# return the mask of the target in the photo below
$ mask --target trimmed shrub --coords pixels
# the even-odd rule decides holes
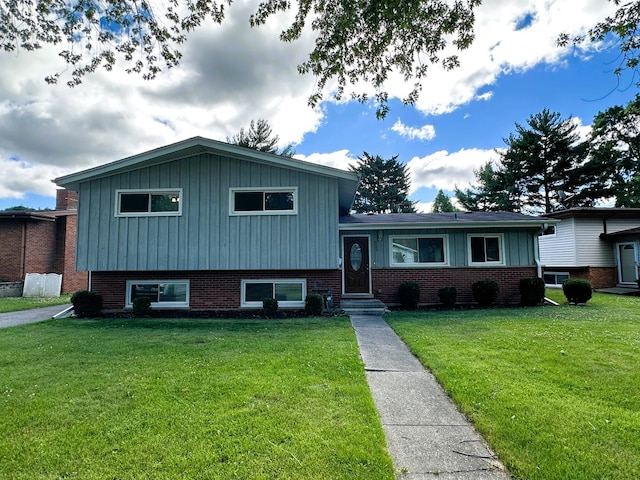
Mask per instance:
[[[497,299],[499,291],[499,286],[496,281],[490,280],[481,280],[472,284],[472,290],[473,296],[477,303],[481,306],[488,306],[495,302]]]
[[[73,305],[75,315],[80,318],[87,318],[99,316],[102,308],[103,300],[102,295],[98,294],[100,293],[83,290],[74,293],[71,298],[71,302]]]
[[[592,286],[587,280],[581,279],[575,279],[569,278],[562,283],[563,292],[569,304],[577,305],[579,303],[585,303],[592,298]]]
[[[264,298],[263,301],[263,307],[262,312],[266,317],[271,317],[276,315],[279,307],[277,299],[271,298]]]
[[[314,316],[318,316],[322,315],[324,308],[324,299],[322,295],[315,293],[311,293],[306,296],[305,301],[305,310],[308,315]]]
[[[534,306],[538,305],[543,301],[545,294],[545,283],[543,279],[538,277],[522,277],[519,282],[519,288],[521,299],[521,304],[525,306]]]
[[[150,316],[152,312],[151,303],[151,299],[144,297],[139,297],[134,299],[132,303],[133,305],[133,313],[135,316],[142,317]]]
[[[417,308],[420,297],[420,289],[419,285],[415,282],[403,282],[399,287],[399,298],[402,308],[409,310],[413,310]]]
[[[446,307],[451,308],[455,306],[457,299],[457,291],[456,287],[450,286],[446,286],[448,287],[443,287],[438,290],[438,296],[442,304]]]

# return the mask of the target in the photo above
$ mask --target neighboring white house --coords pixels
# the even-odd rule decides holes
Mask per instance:
[[[588,279],[594,288],[621,286],[635,287],[637,283],[640,240],[640,208],[573,208],[544,215],[561,221],[556,226],[549,229],[539,238],[540,260],[545,281],[548,285],[559,284],[565,279],[571,277]]]

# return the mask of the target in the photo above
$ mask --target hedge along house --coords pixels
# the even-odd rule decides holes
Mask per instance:
[[[336,304],[343,298],[377,298],[390,304],[397,303],[397,290],[402,281],[418,281],[423,289],[423,303],[436,303],[436,289],[449,284],[459,288],[461,300],[470,299],[470,285],[477,279],[493,278],[502,286],[501,300],[517,302],[519,277],[536,275],[537,237],[546,220],[517,214],[441,214],[353,215],[349,214],[359,181],[354,173],[198,137],[53,180],[56,184],[79,192],[76,268],[91,271],[90,288],[103,295],[105,310],[131,309],[135,297],[150,297],[154,308],[213,310],[261,308],[264,297],[277,298],[280,307],[301,308],[308,292],[331,290]]]

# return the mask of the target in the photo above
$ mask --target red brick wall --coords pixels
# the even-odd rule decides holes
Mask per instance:
[[[70,190],[62,189],[58,189],[56,192],[56,210],[77,210],[78,204],[78,196],[76,192]]]
[[[52,221],[33,221],[27,223],[25,251],[24,273],[61,273],[56,271],[56,264],[55,260],[56,248],[56,224]]]
[[[577,268],[565,267],[546,267],[544,271],[555,272],[568,272],[571,279],[572,278],[577,278],[589,281],[594,289],[614,287],[618,284],[618,275],[616,267],[581,267]]]
[[[334,304],[340,301],[341,273],[339,269],[312,271],[166,271],[158,272],[154,271],[140,272],[92,272],[91,281],[91,289],[103,295],[103,309],[108,310],[124,310],[126,298],[126,280],[172,280],[185,279],[190,280],[190,310],[236,310],[240,308],[241,294],[241,279],[271,279],[302,278],[307,280],[307,289],[310,293],[315,287],[325,289],[332,288],[334,293]]]
[[[393,268],[373,270],[372,284],[374,296],[388,305],[395,305],[399,304],[398,291],[400,284],[406,281],[414,281],[419,284],[421,291],[420,304],[439,304],[438,289],[447,286],[456,286],[458,303],[475,303],[472,293],[471,286],[475,281],[488,279],[496,281],[500,288],[498,303],[516,304],[520,302],[519,287],[520,278],[537,276],[536,268],[532,267],[513,268],[453,268],[431,269],[401,269]]]
[[[76,237],[77,227],[77,215],[65,215],[57,217],[56,256],[56,272],[62,274],[62,293],[71,293],[88,288],[88,272],[84,271],[76,271],[75,266]]]
[[[10,282],[23,281],[23,239],[24,223],[17,221],[3,221],[0,225],[0,282]]]

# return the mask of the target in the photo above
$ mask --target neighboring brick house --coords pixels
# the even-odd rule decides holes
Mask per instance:
[[[333,300],[378,298],[389,305],[398,304],[398,286],[404,281],[419,281],[422,291],[421,304],[438,303],[437,290],[444,286],[457,286],[460,302],[471,302],[471,283],[481,279],[495,279],[501,287],[500,302],[519,303],[518,279],[538,274],[537,238],[550,220],[525,215],[501,212],[423,214],[355,215],[349,213],[360,181],[355,173],[197,137],[56,179],[57,185],[79,192],[77,267],[91,271],[91,289],[103,294],[105,310],[131,309],[136,298],[149,298],[154,308],[209,310],[261,308],[264,297],[276,298],[281,308],[303,308],[306,294],[315,290],[332,290]]]
[[[27,273],[53,273],[62,274],[62,293],[68,293],[87,288],[88,282],[88,275],[86,271],[76,271],[74,266],[75,260],[77,220],[77,193],[67,190],[57,190],[56,209],[52,211],[0,211],[0,282],[17,284],[23,282]]]

